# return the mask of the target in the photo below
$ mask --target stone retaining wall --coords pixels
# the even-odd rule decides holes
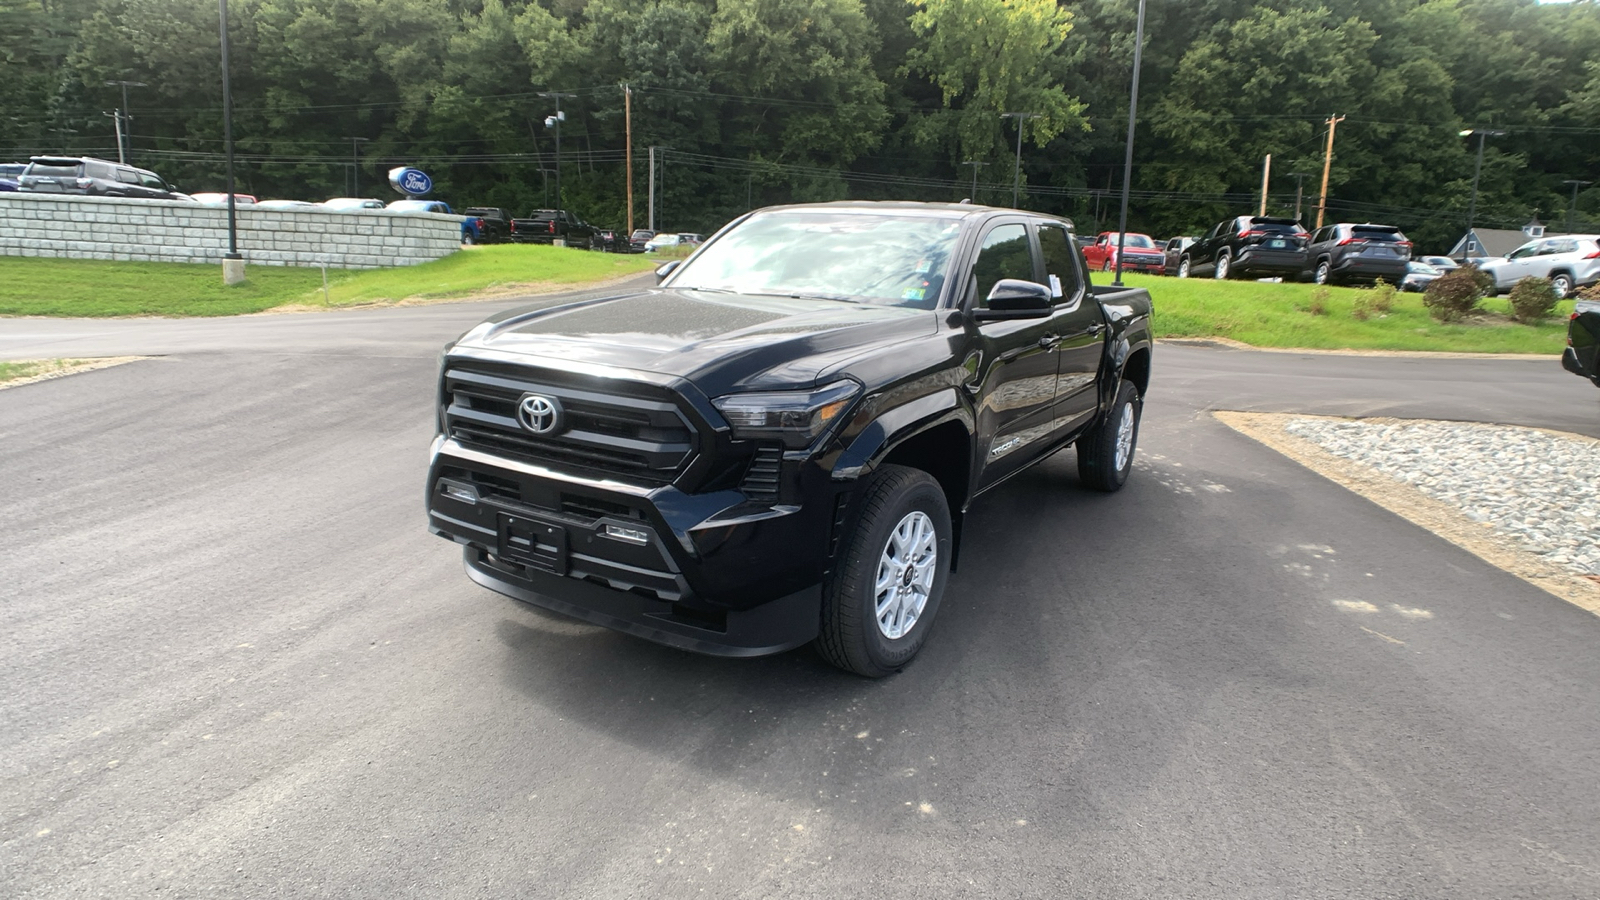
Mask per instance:
[[[92,259],[220,263],[227,248],[227,208],[203,206],[191,202],[139,200],[17,192],[0,193],[0,255]],[[279,210],[237,206],[238,248],[248,264],[361,268],[414,265],[448,255],[460,248],[460,217],[437,214],[398,213],[381,210],[337,212],[314,208]]]

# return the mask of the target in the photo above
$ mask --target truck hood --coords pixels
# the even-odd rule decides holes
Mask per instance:
[[[527,355],[531,364],[573,364],[627,368],[686,378],[711,397],[727,391],[812,386],[821,372],[872,348],[936,333],[938,312],[828,300],[669,289],[655,289],[546,308],[513,310],[491,319],[464,336],[457,346]]]

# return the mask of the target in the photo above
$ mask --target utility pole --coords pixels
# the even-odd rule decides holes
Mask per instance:
[[[1568,209],[1567,224],[1567,231],[1570,235],[1574,230],[1574,216],[1577,199],[1577,194],[1580,187],[1589,185],[1593,182],[1573,179],[1566,179],[1561,183],[1572,185],[1572,199]]]
[[[1465,137],[1476,134],[1480,138],[1477,152],[1467,226],[1467,231],[1472,232],[1475,222],[1475,210],[1485,146],[1487,137],[1506,135],[1505,131],[1481,128],[1475,128],[1458,132],[1459,136]]]
[[[1288,176],[1296,179],[1297,185],[1296,191],[1295,218],[1297,222],[1301,220],[1301,215],[1303,192],[1303,180],[1307,177],[1311,177],[1309,173],[1290,172]]]
[[[114,124],[118,151],[119,163],[126,165],[127,163],[124,151],[123,138],[123,123],[120,109],[109,112],[103,112],[103,114],[114,119]]]
[[[1126,141],[1124,176],[1119,223],[1117,257],[1113,284],[1120,287],[1126,237],[1127,218],[1131,189],[1131,171],[1142,54],[1143,33],[1146,5],[1145,0],[1139,0],[1137,17],[1128,127]]]
[[[555,195],[556,199],[555,209],[564,209],[561,187],[561,136],[560,125],[566,119],[560,108],[560,103],[563,98],[576,98],[576,94],[551,91],[538,93],[540,97],[551,98],[555,100],[556,112],[551,116],[547,116],[544,122],[547,128],[555,128],[556,159],[555,179],[556,187]]]
[[[626,152],[627,231],[630,240],[634,229],[634,210],[632,150],[631,111],[631,87],[624,83],[623,88],[625,104]]]
[[[972,185],[970,198],[975,204],[977,201],[977,186],[978,172],[979,168],[988,164],[987,162],[969,160],[961,162],[961,166],[972,166]]]
[[[1327,192],[1331,166],[1332,150],[1336,125],[1345,119],[1345,116],[1331,116],[1326,122],[1329,128],[1328,134],[1324,168],[1322,176],[1321,187],[1316,228],[1320,230],[1324,221]]]
[[[131,154],[131,117],[128,92],[128,87],[144,87],[149,85],[141,82],[125,80],[108,80],[103,83],[108,86],[121,86],[122,104],[119,111],[121,115],[118,142],[119,162],[126,165]],[[126,141],[126,150],[123,146]]]
[[[1266,216],[1267,212],[1267,205],[1271,166],[1271,153],[1265,156],[1261,189],[1260,211],[1257,215]]]
[[[351,136],[346,138],[352,141],[352,197],[359,197],[359,143],[368,142],[368,138],[355,136]]]
[[[1001,118],[1017,118],[1017,136],[1016,159],[1014,170],[1013,208],[1018,207],[1020,195],[1020,159],[1024,122],[1029,119],[1040,118],[1042,114],[1015,112],[1011,113],[1002,113]]]

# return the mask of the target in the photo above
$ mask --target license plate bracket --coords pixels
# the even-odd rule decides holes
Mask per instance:
[[[506,560],[559,575],[565,575],[568,569],[569,551],[568,533],[565,528],[514,515],[502,513],[498,518],[498,556]]]

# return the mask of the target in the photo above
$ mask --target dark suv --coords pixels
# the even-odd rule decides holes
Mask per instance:
[[[1323,227],[1312,235],[1307,246],[1307,266],[1317,284],[1336,284],[1354,281],[1374,281],[1381,278],[1395,285],[1406,276],[1412,244],[1398,228],[1385,225],[1341,223]]]
[[[1288,276],[1298,277],[1306,267],[1306,231],[1296,219],[1259,216],[1240,216],[1222,221],[1188,247],[1179,259],[1177,276],[1186,277],[1208,274],[1217,279],[1237,277]]]
[[[31,158],[30,163],[19,179],[21,191],[168,200],[178,199],[175,188],[153,172],[94,158],[37,156]]]

